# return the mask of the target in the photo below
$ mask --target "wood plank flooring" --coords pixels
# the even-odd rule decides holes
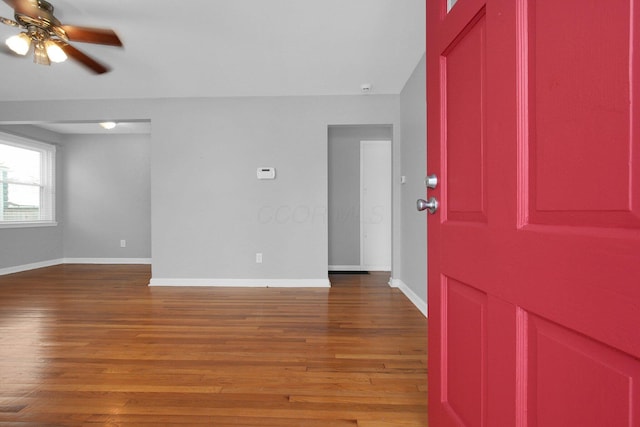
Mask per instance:
[[[150,266],[62,265],[0,277],[0,426],[201,426],[414,427],[427,425],[427,320],[397,289],[388,288],[386,273],[331,275],[332,289],[230,288],[149,288]]]

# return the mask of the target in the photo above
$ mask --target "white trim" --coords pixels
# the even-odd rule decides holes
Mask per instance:
[[[53,148],[55,152],[56,145],[52,143],[40,141],[32,138],[18,135],[12,133],[8,133],[4,131],[0,131],[0,139],[2,139],[4,143],[20,148],[33,149],[34,147],[40,150],[50,150]]]
[[[382,271],[391,272],[391,266],[376,266],[354,265],[328,265],[328,271]]]
[[[45,227],[51,227],[59,225],[56,221],[50,221],[28,222],[9,221],[0,223],[0,228],[22,228]]]
[[[151,258],[64,258],[62,263],[69,264],[151,264]]]
[[[360,265],[364,264],[364,220],[363,222],[364,214],[364,208],[363,204],[364,194],[363,184],[364,178],[364,158],[363,154],[364,146],[365,141],[361,140],[359,147],[359,191],[359,245]]]
[[[184,287],[193,286],[226,287],[271,287],[294,288],[326,288],[330,287],[330,283],[328,279],[233,279],[201,278],[197,279],[191,278],[180,279],[174,278],[152,278],[148,286],[180,286]]]
[[[40,268],[48,267],[56,265],[63,264],[63,259],[52,260],[44,261],[33,263],[10,267],[0,269],[0,276],[32,270]]]
[[[329,265],[328,267],[328,271],[366,271],[362,266],[358,265]]]
[[[63,264],[151,264],[151,258],[65,258],[61,259],[56,259],[21,265],[4,268],[0,268],[0,276],[53,266]]]
[[[25,185],[37,188],[40,194],[38,209],[39,219],[34,221],[24,221],[0,220],[1,225],[10,226],[1,228],[9,228],[32,227],[36,224],[40,224],[40,226],[56,226],[56,163],[56,145],[51,143],[44,142],[33,139],[2,132],[0,132],[0,145],[4,145],[33,152],[38,152],[40,155],[40,160],[39,182],[18,180],[7,178],[6,184],[12,184]]]
[[[361,268],[365,271],[379,271],[390,272],[391,270],[391,266],[364,266],[364,264]]]
[[[389,286],[394,288],[398,288],[421,312],[425,317],[428,317],[427,310],[427,303],[414,293],[412,289],[400,279],[395,279],[391,278],[389,281]]]

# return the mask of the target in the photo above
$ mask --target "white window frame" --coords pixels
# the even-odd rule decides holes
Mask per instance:
[[[55,171],[56,159],[56,147],[55,145],[4,133],[0,133],[0,144],[39,152],[41,156],[40,184],[34,184],[40,186],[40,210],[48,212],[48,216],[39,220],[23,221],[7,221],[0,218],[0,229],[5,228],[15,228],[38,227],[57,226],[56,217],[56,175]]]

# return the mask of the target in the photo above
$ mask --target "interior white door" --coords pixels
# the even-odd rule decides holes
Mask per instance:
[[[361,199],[360,204],[361,210],[360,215],[361,233],[361,267],[366,270],[391,271],[391,250],[392,246],[391,233],[391,185],[392,181],[391,160],[391,141],[361,141],[360,148],[361,173],[360,180]]]

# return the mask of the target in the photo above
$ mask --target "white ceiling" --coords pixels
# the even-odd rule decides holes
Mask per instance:
[[[112,134],[151,134],[151,125],[150,121],[119,121],[113,129],[106,129],[101,126],[99,122],[67,122],[45,123],[32,123],[31,125],[51,131],[60,134]],[[9,127],[5,125],[5,128],[11,128]]]
[[[31,58],[16,57],[5,48],[0,50],[0,101],[37,100],[243,96],[279,96],[359,94],[362,83],[372,83],[372,94],[398,94],[425,51],[425,0],[101,0],[50,0],[56,9],[54,14],[64,24],[113,28],[124,42],[124,48],[75,43],[75,47],[113,68],[105,75],[93,75],[72,61],[47,67],[33,64]],[[0,25],[0,40],[17,33],[17,29]],[[13,10],[0,1],[0,16],[13,18]]]

